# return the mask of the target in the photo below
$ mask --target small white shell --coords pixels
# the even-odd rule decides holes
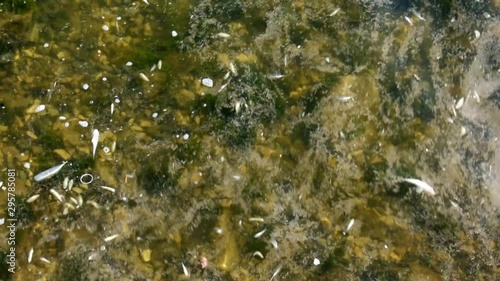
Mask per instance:
[[[109,242],[117,238],[118,236],[119,238],[119,234],[116,234],[109,236],[105,238],[104,239],[105,242]]]
[[[26,200],[27,203],[31,203],[38,199],[40,196],[39,194],[36,194],[32,196]]]
[[[150,81],[148,77],[143,73],[139,73],[140,78],[145,81],[148,82]]]
[[[457,110],[461,108],[464,104],[465,101],[463,96],[462,98],[460,98],[457,102],[455,106],[455,110],[456,108]]]

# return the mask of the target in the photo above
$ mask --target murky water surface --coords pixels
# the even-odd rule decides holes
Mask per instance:
[[[30,1],[7,0],[0,3],[0,115],[1,205],[0,280],[498,280],[500,276],[500,149],[500,32],[499,1],[283,1],[169,1],[155,0]],[[429,185],[423,191],[403,179],[417,179]],[[64,166],[40,174],[35,182],[35,175],[68,161]],[[13,181],[16,189],[7,190]]]

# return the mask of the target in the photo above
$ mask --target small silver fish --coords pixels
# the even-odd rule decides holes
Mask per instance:
[[[41,172],[34,177],[34,180],[37,181],[41,181],[49,178],[53,176],[59,172],[62,168],[68,161],[65,161],[61,163],[63,164],[58,165]]]
[[[95,154],[97,146],[99,139],[99,131],[96,129],[95,128],[92,134],[92,138],[91,140],[93,147],[93,158],[95,158]]]
[[[416,186],[417,186],[416,192],[419,193],[423,192],[429,195],[434,196],[436,193],[434,189],[428,184],[420,180],[416,179],[408,178],[404,178],[403,181],[413,184]]]

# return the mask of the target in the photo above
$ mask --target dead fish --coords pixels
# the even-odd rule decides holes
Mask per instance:
[[[41,172],[42,173],[37,174],[34,178],[35,181],[41,181],[49,178],[53,176],[58,173],[67,162],[68,161],[65,161],[61,163],[63,164],[58,165]]]
[[[96,129],[94,129],[92,136],[91,143],[92,141],[93,149],[93,158],[95,158],[95,154],[99,138],[99,131]]]
[[[416,186],[417,186],[416,192],[419,193],[423,192],[429,195],[433,196],[436,194],[434,189],[428,184],[420,180],[416,179],[408,178],[404,178],[403,181],[413,184]]]

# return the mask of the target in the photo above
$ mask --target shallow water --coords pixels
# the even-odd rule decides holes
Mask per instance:
[[[15,236],[15,274],[7,262],[0,265],[0,280],[438,280],[495,280],[500,277],[499,258],[500,156],[498,138],[500,131],[499,1],[456,3],[445,1],[308,1],[251,1],[76,1],[50,0],[22,5],[13,0],[0,5],[0,157],[3,169],[2,183],[9,185],[8,169],[15,170],[15,192],[0,192],[0,218],[8,218],[8,197],[15,198],[15,233],[1,226],[2,237]],[[416,192],[416,186],[402,182],[403,177],[421,179],[435,188],[436,196]],[[33,176],[64,161],[69,161],[55,176],[36,183]],[[8,238],[0,240],[0,257],[9,262],[11,251]],[[95,157],[91,140],[94,129],[100,131]],[[75,182],[71,191],[63,184],[65,178]],[[205,269],[198,262],[203,256],[209,263]]]

